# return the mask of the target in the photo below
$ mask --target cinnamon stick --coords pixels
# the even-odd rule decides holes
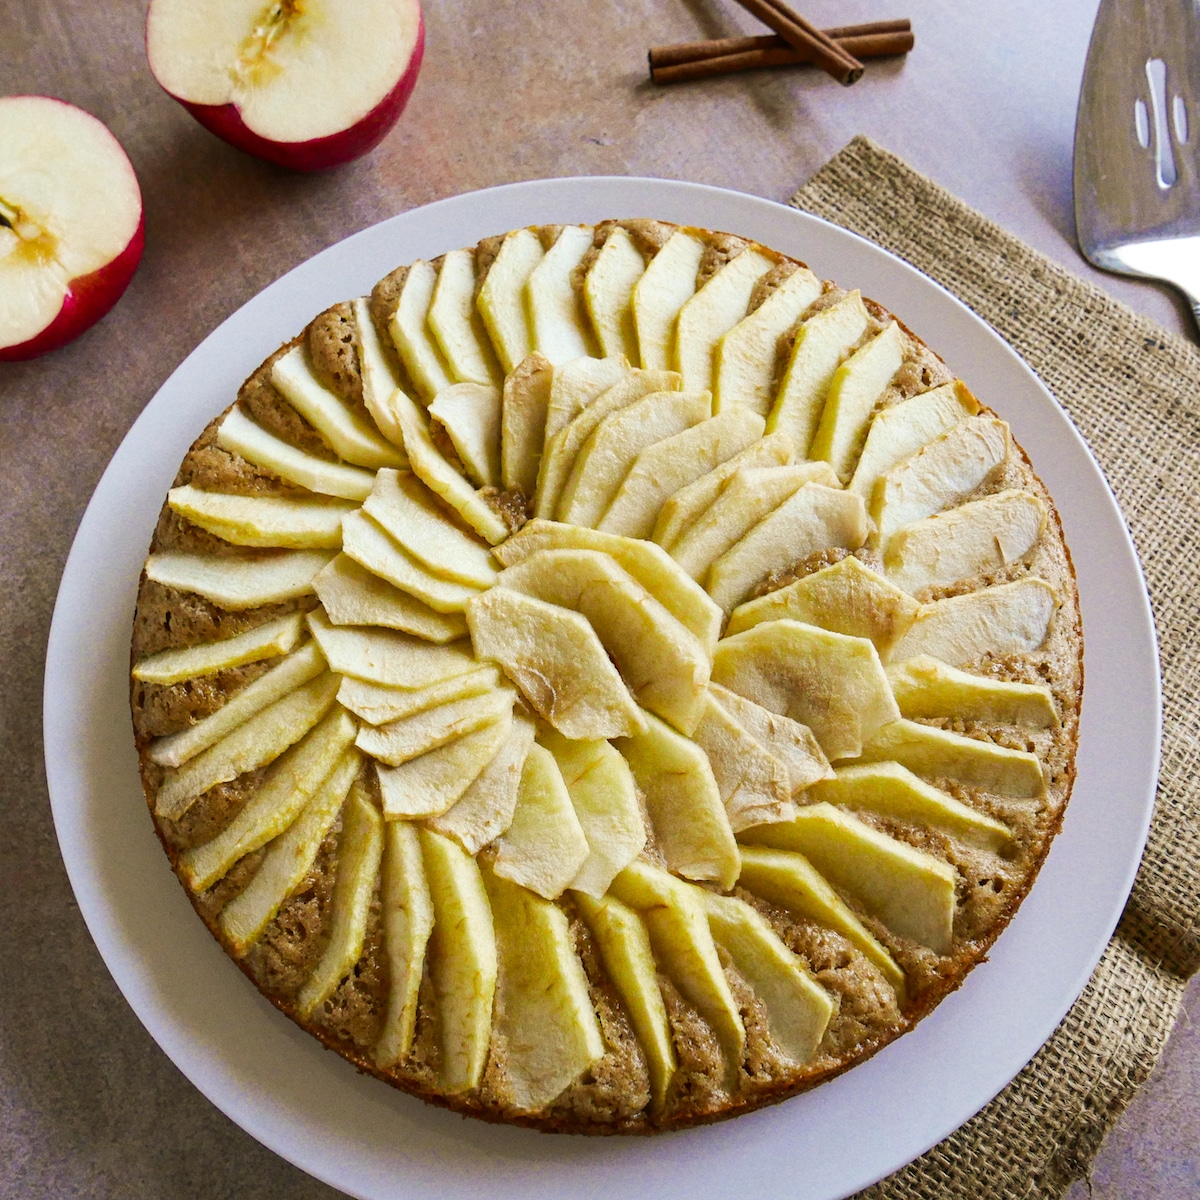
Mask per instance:
[[[805,51],[811,54],[811,61],[845,86],[850,86],[860,78],[864,68],[858,59],[841,48],[837,42],[812,25],[781,0],[737,0],[739,5],[755,16],[798,51]]]

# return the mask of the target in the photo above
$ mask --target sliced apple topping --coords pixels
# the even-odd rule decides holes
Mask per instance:
[[[502,392],[491,384],[459,383],[444,389],[429,406],[429,413],[445,430],[471,480],[477,487],[500,486],[501,480]]]
[[[407,270],[389,330],[393,343],[409,377],[426,405],[453,382],[447,364],[426,325],[437,279],[437,271],[424,260],[415,260]]]
[[[428,323],[455,381],[499,386],[503,377],[481,317],[475,306],[475,255],[473,250],[462,249],[449,252],[443,257],[428,314]]]
[[[510,688],[499,688],[480,695],[455,699],[420,711],[378,727],[368,726],[359,730],[356,741],[359,748],[377,760],[393,766],[399,765],[468,734],[511,713],[517,694]]]
[[[611,387],[620,382],[629,374],[629,364],[625,359],[580,357],[564,363],[555,369],[551,388],[544,434],[546,445],[577,416],[598,399]]]
[[[813,800],[939,830],[955,838],[991,851],[1001,851],[1009,845],[1012,836],[1006,826],[927,783],[897,762],[877,762],[838,767],[834,778],[815,784],[808,795]]]
[[[317,493],[357,501],[363,500],[370,492],[375,477],[370,471],[321,458],[295,447],[265,430],[247,417],[236,404],[223,419],[218,429],[217,444],[222,448],[241,457],[246,461],[270,471],[282,479]]]
[[[822,284],[807,267],[798,267],[751,313],[736,324],[719,342],[715,357],[714,404],[718,412],[734,407],[745,407],[765,418],[772,405],[778,341],[799,319],[804,310],[821,295]]]
[[[725,890],[731,887],[738,874],[738,850],[710,762],[698,745],[647,713],[645,734],[619,739],[615,744],[630,766],[645,801],[655,836],[669,869],[684,878],[715,882]]]
[[[465,637],[467,632],[465,618],[458,612],[442,613],[369,571],[345,554],[341,554],[318,573],[313,582],[316,593],[329,619],[336,625],[369,625],[398,630],[441,644]]]
[[[636,329],[633,314],[633,290],[645,269],[645,261],[626,229],[615,225],[608,235],[584,277],[584,297],[591,323],[604,355],[623,355],[633,363],[640,362]]]
[[[540,1112],[602,1057],[606,1046],[591,1002],[586,975],[573,946],[567,918],[563,910],[500,876],[498,869],[483,874],[493,915],[499,962],[497,1032],[505,1048],[504,1061],[507,1090],[517,1111]]]
[[[144,568],[147,578],[164,586],[199,595],[222,607],[237,611],[288,601],[312,593],[314,576],[333,558],[333,553],[320,551],[295,551],[253,558],[214,557],[207,555],[166,551],[149,555]]]
[[[567,225],[563,228],[552,246],[529,275],[527,286],[527,302],[532,334],[532,347],[556,365],[584,356],[595,356],[598,349],[589,326],[583,298],[573,286],[572,275],[593,243],[592,227]]]
[[[404,444],[403,431],[392,399],[399,387],[397,371],[389,355],[394,352],[385,348],[370,312],[370,301],[366,298],[358,298],[352,303],[358,336],[358,357],[364,405],[383,437],[396,448],[398,461],[393,466],[407,466],[407,457],[403,449]]]
[[[532,497],[539,477],[554,370],[548,359],[539,354],[532,354],[522,361],[505,379],[501,403],[501,467],[503,486],[510,491],[518,491],[527,499]]]
[[[1059,720],[1052,693],[1048,687],[1009,681],[969,673],[926,655],[919,655],[888,667],[888,677],[902,715],[908,718],[950,718],[1042,728],[1057,727]]]
[[[731,614],[726,632],[730,637],[765,621],[789,618],[852,636],[869,638],[875,645],[882,659],[886,660],[897,639],[903,636],[916,619],[921,607],[911,596],[863,564],[861,560],[851,555],[779,589],[741,604]]]
[[[275,361],[271,369],[271,382],[290,404],[316,429],[339,457],[349,463],[368,468],[404,466],[404,456],[367,421],[354,412],[320,381],[314,373],[304,345],[298,345]]]
[[[376,1063],[386,1068],[407,1060],[413,1046],[420,986],[424,970],[427,946],[434,926],[434,910],[423,862],[419,835],[415,827],[407,822],[393,821],[385,824],[380,899],[380,911],[389,978],[387,1006],[381,1030],[373,1052]]]
[[[899,719],[899,712],[874,645],[867,639],[852,637],[787,619],[763,623],[719,643],[713,661],[712,680],[774,712],[790,717],[810,727],[829,759],[857,756],[865,743],[880,727]]]
[[[589,856],[589,845],[575,812],[570,795],[554,755],[543,746],[536,744],[529,748],[523,766],[515,811],[509,827],[496,841],[495,873],[547,899],[555,899],[564,892]]]
[[[506,236],[478,292],[477,306],[505,374],[511,372],[533,349],[532,332],[525,302],[526,285],[532,272],[545,255],[537,233],[530,229],[521,229],[510,233]]]
[[[168,505],[174,512],[225,541],[241,546],[298,549],[339,549],[342,542],[342,518],[356,511],[354,503],[335,499],[313,500],[277,497],[236,495],[200,490],[188,484],[168,491]]]
[[[343,678],[338,694],[339,703],[370,725],[379,726],[411,716],[452,701],[483,695],[499,687],[502,678],[495,667],[482,666],[422,687],[412,688],[375,684],[349,677]]]
[[[579,614],[502,586],[494,588],[473,600],[467,607],[467,617],[476,656],[497,662],[539,715],[567,737],[610,737],[644,730],[645,724],[640,711],[587,619]]]
[[[163,651],[145,658],[133,666],[131,674],[137,680],[163,685],[170,685],[186,679],[210,675],[249,663],[286,654],[296,646],[304,627],[304,613],[295,612],[264,623],[241,634],[218,641]]]
[[[892,657],[897,661],[921,655],[929,655],[955,666],[964,666],[991,654],[998,655],[1028,653],[1042,646],[1059,603],[1057,595],[1048,583],[1034,576],[1027,576],[1017,581],[951,597],[922,606],[912,627],[893,648]]]
[[[866,332],[870,319],[859,292],[854,291],[801,323],[783,379],[767,421],[767,432],[783,432],[791,438],[797,453],[806,457],[817,431],[828,391],[842,360]]]
[[[452,1095],[476,1089],[481,1080],[490,1044],[493,1008],[497,979],[497,950],[491,910],[479,867],[474,858],[452,841],[430,831],[420,831],[422,856],[434,912],[434,924],[428,947],[429,969],[438,1009],[442,1053],[441,1086]]]
[[[741,832],[742,841],[800,853],[836,888],[844,892],[898,936],[914,940],[942,955],[951,952],[958,872],[939,859],[879,832],[848,812],[825,803],[816,803],[802,807],[791,821],[762,826]]]
[[[315,612],[308,615],[309,626],[332,670],[367,682],[411,688],[423,687],[475,670],[478,665],[466,644],[436,645],[400,632],[390,630],[334,626],[323,613]]]
[[[697,275],[705,247],[700,239],[682,230],[676,230],[653,257],[633,290],[632,303],[641,366],[646,369],[665,370],[675,367],[675,338],[677,318],[682,307],[696,292]]]

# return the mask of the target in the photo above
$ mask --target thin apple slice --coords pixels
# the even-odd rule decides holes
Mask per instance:
[[[495,582],[497,573],[488,548],[457,525],[441,507],[433,494],[411,473],[384,470],[378,473],[373,490],[363,507],[366,512],[410,555],[432,571],[450,580],[477,588],[491,587]]]
[[[473,857],[450,840],[428,830],[421,830],[420,837],[423,861],[434,911],[434,924],[428,947],[429,969],[440,1019],[442,1056],[441,1085],[451,1095],[473,1090],[481,1082],[490,1044],[493,1006],[497,980],[497,953],[492,914],[480,871]]]
[[[437,272],[428,262],[418,259],[408,267],[390,323],[389,330],[393,343],[409,377],[426,405],[453,382],[447,364],[427,327],[427,321],[437,279]]]
[[[420,600],[365,569],[347,555],[341,554],[314,577],[314,588],[328,617],[335,625],[370,625],[399,630],[442,645],[467,635],[465,618],[458,612],[440,613]]]
[[[1012,583],[982,589],[923,605],[912,627],[893,648],[892,657],[896,662],[925,653],[954,666],[965,666],[989,654],[999,656],[1032,652],[1042,645],[1058,607],[1058,596],[1049,584],[1036,576],[1026,576]]]
[[[941,860],[884,834],[844,810],[825,803],[816,803],[802,807],[792,820],[743,831],[741,841],[801,853],[833,886],[846,894],[898,936],[916,941],[942,955],[952,952],[957,870]]]
[[[835,778],[816,784],[809,794],[813,801],[871,813],[942,831],[952,837],[993,852],[1003,851],[1011,844],[1012,835],[1005,825],[959,801],[947,793],[927,783],[896,761],[847,765],[836,770]]]
[[[685,389],[711,389],[715,387],[714,362],[718,345],[724,336],[745,317],[755,285],[776,263],[770,258],[751,247],[738,253],[712,275],[682,307],[677,320],[674,364],[683,377]]]
[[[389,630],[334,626],[322,612],[308,613],[308,625],[333,671],[371,683],[412,688],[424,687],[475,670],[478,665],[466,644],[437,645],[399,632]]]
[[[179,868],[187,885],[196,893],[204,892],[243,857],[269,842],[289,827],[349,749],[356,763],[360,758],[352,746],[356,730],[354,721],[345,711],[335,707],[319,724],[272,764],[262,785],[215,838],[180,854]]]
[[[804,310],[822,294],[822,282],[806,267],[800,266],[784,279],[760,305],[725,334],[718,345],[715,358],[714,408],[717,413],[733,407],[743,406],[765,418],[772,407],[778,341],[799,319]]]
[[[650,938],[644,923],[637,913],[610,894],[598,899],[581,892],[574,895],[574,901],[598,948],[605,971],[618,992],[644,1055],[649,1075],[652,1107],[660,1110],[678,1065],[668,1017],[659,986]]]
[[[815,553],[834,548],[856,549],[864,543],[870,530],[864,502],[856,494],[814,483],[804,485],[789,499],[757,524],[714,562],[708,573],[707,590],[717,604],[728,613],[748,598],[757,585],[774,572],[784,571]]]
[[[1054,728],[1060,724],[1052,693],[1048,687],[971,674],[929,656],[920,655],[888,667],[887,673],[902,716],[909,718],[946,718],[1025,726],[1033,728]]]
[[[497,1031],[507,1049],[503,1059],[509,1097],[518,1112],[540,1112],[605,1054],[604,1040],[591,1001],[587,978],[573,945],[567,915],[555,905],[504,878],[498,868],[482,873],[493,913],[499,960]]]
[[[642,714],[585,616],[504,587],[496,587],[474,599],[467,607],[467,619],[477,657],[496,661],[540,715],[567,737],[612,737],[645,729]]]
[[[477,307],[504,372],[511,372],[533,349],[531,328],[525,300],[525,290],[529,277],[545,255],[540,240],[533,230],[528,228],[510,232],[505,238],[478,292]]]
[[[359,339],[358,353],[364,405],[383,437],[397,449],[398,466],[407,466],[407,456],[404,451],[403,431],[391,400],[401,384],[389,353],[395,353],[385,349],[371,314],[369,298],[361,297],[352,302]]]
[[[703,898],[711,931],[718,945],[724,949],[765,1008],[772,1039],[784,1054],[797,1064],[807,1062],[818,1048],[834,1012],[834,1004],[830,996],[815,980],[804,962],[785,945],[753,907],[738,898],[705,892]]]
[[[532,354],[522,361],[504,380],[501,404],[501,470],[503,486],[511,492],[519,492],[527,500],[533,497],[538,479],[554,372],[552,364],[541,354]]]
[[[675,372],[631,370],[622,378],[607,388],[547,440],[541,456],[537,478],[535,515],[548,519],[553,517],[558,508],[562,492],[580,450],[591,434],[604,418],[655,392],[680,389],[680,377]]]
[[[339,679],[326,672],[283,696],[178,768],[167,770],[155,800],[155,814],[164,819],[178,820],[198,797],[216,785],[231,781],[240,775],[271,763],[319,723],[334,703]]]
[[[765,621],[788,618],[853,636],[870,638],[885,661],[897,640],[906,633],[916,619],[921,607],[911,596],[863,564],[860,560],[852,555],[781,588],[739,605],[730,616],[726,634],[732,636]]]
[[[353,503],[337,499],[313,500],[264,496],[249,496],[203,491],[190,485],[184,485],[168,491],[168,507],[192,523],[234,545],[296,549],[339,549],[342,541],[341,523],[344,516],[357,510]]]
[[[391,402],[403,431],[405,447],[412,470],[429,488],[461,516],[464,522],[492,544],[502,541],[509,532],[500,517],[444,457],[433,443],[424,415],[413,400],[397,388]]]
[[[163,651],[141,660],[133,666],[131,674],[137,680],[163,685],[170,685],[186,679],[210,675],[245,664],[287,654],[297,646],[304,628],[304,613],[294,612],[264,623],[238,635],[218,641]]]
[[[298,345],[271,365],[271,382],[283,396],[321,435],[339,457],[349,463],[368,468],[405,466],[402,454],[362,417],[356,414],[319,380],[313,371],[304,345]]]
[[[427,819],[424,823],[427,828],[455,840],[470,854],[474,855],[501,835],[510,827],[517,806],[520,784],[526,758],[534,742],[535,726],[532,721],[515,715],[509,737],[456,803],[443,813]]]
[[[420,713],[439,705],[473,696],[480,696],[500,686],[501,676],[495,667],[481,666],[463,673],[422,687],[414,688],[380,685],[348,677],[344,677],[338,693],[339,703],[369,724],[378,726]]]
[[[470,733],[395,767],[376,766],[384,815],[389,819],[423,819],[440,815],[456,803],[501,748],[511,733],[513,719],[511,711]]]
[[[296,1007],[302,1017],[309,1020],[349,974],[362,955],[370,909],[378,881],[383,849],[383,821],[378,811],[361,788],[352,788],[344,808],[342,829],[338,841],[338,868],[330,903],[329,934],[323,954],[297,996]]]
[[[740,468],[730,476],[708,509],[693,520],[670,547],[670,554],[690,576],[700,582],[704,581],[713,563],[744,537],[761,521],[789,499],[807,483],[818,482],[825,486],[841,487],[827,463],[807,462],[797,465]]]
[[[827,392],[820,421],[809,450],[809,456],[829,462],[844,482],[851,478],[873,412],[881,396],[902,364],[906,340],[898,324],[893,321],[856,351],[836,370]]]
[[[391,766],[397,766],[455,740],[511,713],[517,695],[511,688],[502,688],[480,695],[451,700],[377,727],[367,726],[359,730],[356,741],[359,748],[374,758]]]
[[[243,957],[256,942],[286,900],[308,875],[325,838],[332,827],[361,768],[361,756],[352,750],[345,753],[294,822],[269,845],[261,863],[248,884],[219,912],[218,925],[237,957]]]
[[[496,359],[483,322],[475,306],[475,254],[473,249],[461,249],[447,253],[442,260],[428,313],[428,323],[455,381],[497,386],[503,382],[503,374]]]
[[[656,962],[711,1028],[725,1053],[728,1076],[736,1075],[745,1047],[745,1030],[737,1003],[732,994],[710,930],[701,889],[681,881],[639,859],[615,877],[611,891],[617,900],[639,913],[646,926]]]
[[[164,586],[199,595],[222,607],[237,611],[288,601],[312,593],[314,576],[335,556],[329,551],[295,551],[255,558],[218,558],[205,554],[191,554],[168,551],[150,554],[143,568],[147,578]]]
[[[554,756],[588,846],[588,855],[569,885],[573,890],[598,898],[603,896],[615,875],[639,855],[646,843],[646,833],[632,774],[623,756],[604,739],[570,741],[551,729],[541,735],[543,744]]]
[[[427,947],[434,925],[434,908],[422,858],[419,834],[414,826],[407,822],[393,821],[385,824],[380,904],[384,949],[387,958],[389,981],[387,1006],[381,1030],[374,1049],[374,1059],[380,1067],[389,1067],[407,1059],[413,1047],[420,986],[424,971]]]
[[[371,573],[380,577],[438,612],[455,613],[463,611],[466,603],[481,590],[477,587],[450,580],[433,572],[392,539],[379,523],[362,510],[347,515],[343,521],[343,549],[347,556]]]
[[[523,766],[516,807],[510,826],[496,841],[495,873],[547,899],[555,899],[564,892],[589,856],[589,847],[554,755],[543,746],[535,744],[528,750]]]
[[[308,641],[224,703],[222,707],[193,725],[175,733],[157,738],[147,746],[147,756],[159,766],[176,768],[230,733],[257,713],[319,675],[327,666],[315,641]]]
[[[636,329],[633,314],[633,290],[645,270],[645,260],[627,230],[619,226],[614,226],[584,277],[584,297],[593,330],[599,342],[602,355],[624,355],[632,364],[640,361]]]
[[[876,485],[870,512],[877,525],[880,540],[885,543],[897,529],[960,503],[986,481],[1006,461],[1009,450],[1009,429],[1006,423],[990,417],[977,416],[958,423],[882,476]]]
[[[901,719],[879,728],[864,744],[860,756],[864,762],[896,761],[923,778],[947,778],[970,787],[977,787],[996,794],[1021,799],[1041,798],[1045,793],[1045,779],[1037,754],[1017,750],[905,719]]]
[[[542,549],[586,549],[603,551],[617,562],[696,636],[710,657],[720,632],[722,613],[698,584],[687,576],[664,550],[651,543],[536,518],[492,552],[508,568]]]
[[[834,889],[806,858],[798,853],[745,845],[742,849],[742,867],[738,882],[746,890],[786,910],[807,918],[840,934],[872,964],[896,993],[902,1004],[906,988],[906,975],[886,949],[867,929]]]
[[[959,422],[979,412],[979,403],[962,382],[956,380],[890,406],[877,413],[871,422],[863,449],[848,487],[870,502],[876,483],[881,476]]]
[[[555,366],[575,358],[596,355],[598,347],[590,331],[583,298],[573,286],[572,276],[591,247],[593,239],[593,227],[568,225],[563,227],[554,243],[530,274],[525,289],[534,350],[545,355]]]
[[[711,395],[707,392],[655,392],[604,418],[580,449],[564,488],[558,507],[559,515],[565,522],[591,527],[596,526],[641,451],[657,442],[690,428],[711,417]]]
[[[713,660],[712,680],[772,711],[809,725],[829,760],[856,755],[879,728],[899,719],[899,711],[874,645],[868,639],[851,637],[787,619],[763,623],[719,643]]]
[[[689,879],[714,882],[728,890],[736,879],[740,861],[737,846],[708,757],[697,745],[651,715],[646,714],[647,733],[620,739],[614,743],[629,764],[645,802],[657,841],[670,871]]]
[[[664,503],[652,535],[655,542],[669,550],[673,549],[677,542],[710,507],[735,473],[744,469],[790,465],[793,459],[793,450],[790,438],[782,434],[768,434],[762,439],[678,491]]]
[[[699,267],[705,248],[704,242],[683,230],[676,230],[650,261],[633,290],[632,307],[638,343],[640,365],[645,369],[664,370],[673,369],[677,318],[684,304],[695,294]]]
[[[1024,558],[1039,542],[1048,517],[1046,505],[1038,496],[1016,489],[1008,489],[902,527],[887,540],[883,565],[890,580],[910,592],[951,583],[1000,570]]]
[[[476,486],[499,486],[501,477],[502,395],[500,388],[489,384],[459,383],[442,390],[429,406],[429,413],[446,431],[461,462]]]
[[[763,434],[763,419],[747,409],[736,408],[703,421],[689,429],[645,448],[637,456],[599,523],[600,530],[645,540],[652,533],[663,503],[671,495],[757,441]]]
[[[663,717],[685,733],[690,733],[700,718],[709,671],[708,655],[698,639],[609,555],[595,550],[544,550],[503,571],[498,580],[505,587],[582,614],[587,619],[639,705]]]
[[[847,355],[867,331],[871,319],[857,289],[801,323],[798,329],[788,364],[773,406],[767,420],[768,432],[785,432],[792,440],[798,454],[806,457],[818,429],[825,400],[838,368]]]
[[[718,704],[770,755],[784,764],[788,771],[790,794],[793,799],[816,782],[831,777],[833,772],[816,738],[808,727],[783,715],[772,712],[751,700],[714,682],[710,682],[709,691]]]
[[[317,457],[276,437],[251,420],[235,405],[226,415],[218,428],[217,445],[253,464],[268,470],[283,479],[317,493],[361,502],[369,493],[375,477],[371,471]]]
[[[629,372],[629,362],[623,358],[603,358],[581,357],[561,364],[554,370],[544,432],[544,441],[547,446],[558,432],[615,384],[621,381]]]

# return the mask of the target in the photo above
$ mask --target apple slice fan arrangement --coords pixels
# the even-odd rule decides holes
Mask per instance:
[[[980,961],[1029,888],[1061,822],[1074,774],[1082,647],[1075,583],[1053,503],[1003,421],[888,311],[783,255],[733,236],[645,220],[522,229],[392,271],[368,296],[333,306],[267,359],[192,445],[165,500],[140,585],[133,637],[132,703],[144,788],[165,851],[202,920],[272,1004],[357,1066],[408,1092],[472,1115],[557,1131],[645,1133],[730,1116],[794,1094],[864,1060],[926,1015]]]

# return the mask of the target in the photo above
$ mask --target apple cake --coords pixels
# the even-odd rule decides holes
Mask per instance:
[[[368,296],[331,307],[265,361],[190,448],[163,506],[140,584],[132,641],[132,709],[145,795],[169,860],[199,915],[260,991],[285,1014],[365,1072],[468,1115],[557,1131],[642,1134],[727,1117],[788,1097],[861,1062],[919,1021],[981,961],[1035,879],[1071,792],[1082,681],[1082,637],[1074,578],[1054,504],[1007,427],[894,315],[789,257],[738,237],[644,219],[520,229],[392,272]]]

